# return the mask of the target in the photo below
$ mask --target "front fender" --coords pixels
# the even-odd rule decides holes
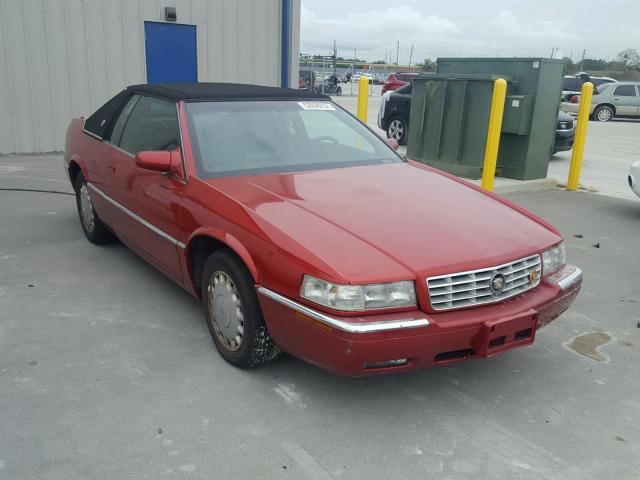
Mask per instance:
[[[260,277],[259,272],[251,256],[248,251],[240,241],[236,237],[229,233],[213,227],[200,227],[191,233],[187,242],[185,252],[187,260],[190,256],[190,252],[194,239],[203,236],[208,236],[226,245],[237,254],[246,265],[256,284],[260,284]]]

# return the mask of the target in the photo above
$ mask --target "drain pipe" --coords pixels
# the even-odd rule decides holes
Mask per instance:
[[[289,88],[290,76],[290,54],[291,32],[291,0],[282,0],[282,6],[281,11],[282,15],[281,24],[281,71],[280,75],[282,88]]]

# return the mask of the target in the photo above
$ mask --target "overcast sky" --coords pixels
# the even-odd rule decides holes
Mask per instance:
[[[301,53],[330,55],[334,38],[338,48],[338,56],[352,57],[355,47],[358,57],[372,61],[383,58],[390,51],[394,62],[396,54],[396,40],[400,41],[399,63],[408,63],[411,45],[414,44],[412,64],[429,56],[434,59],[440,56],[550,56],[552,48],[559,47],[563,54],[578,60],[586,48],[586,57],[612,59],[620,51],[626,48],[640,49],[640,0],[400,0],[394,1],[374,0],[302,0],[301,37]]]

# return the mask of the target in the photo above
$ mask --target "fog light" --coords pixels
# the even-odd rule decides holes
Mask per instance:
[[[405,365],[408,363],[408,359],[404,358],[405,359],[398,359],[379,362],[371,363],[365,363],[364,366],[365,369],[377,369],[395,367]]]

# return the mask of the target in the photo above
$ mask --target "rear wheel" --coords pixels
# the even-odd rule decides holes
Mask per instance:
[[[607,122],[613,119],[614,115],[614,112],[612,108],[606,105],[602,105],[597,107],[594,111],[593,116],[594,120],[602,122]]]
[[[244,369],[257,367],[272,361],[279,355],[280,351],[273,343],[264,321],[255,290],[253,279],[244,264],[229,250],[219,250],[210,256],[205,263],[202,284],[202,297],[205,316],[214,344],[223,358],[233,365]]]
[[[407,141],[408,126],[404,118],[400,116],[396,116],[391,119],[387,128],[387,138],[393,138],[401,145],[405,145]]]
[[[75,181],[76,201],[81,224],[86,237],[91,242],[99,245],[111,243],[115,240],[115,236],[107,229],[98,216],[93,206],[89,193],[87,183],[82,172],[78,173]]]

